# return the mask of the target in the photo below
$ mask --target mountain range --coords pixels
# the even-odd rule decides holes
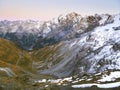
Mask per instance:
[[[112,78],[108,78],[111,80],[102,81],[102,78],[106,78],[103,76],[105,75],[109,77],[113,73],[120,73],[120,18],[120,14],[113,15],[107,14],[100,14],[102,15],[97,14],[88,16],[83,16],[74,12],[66,15],[65,16],[61,15],[57,18],[50,21],[45,21],[45,22],[29,20],[27,21],[9,21],[5,20],[0,22],[0,88],[9,90],[16,89],[27,90],[28,87],[31,90],[43,90],[46,88],[51,88],[54,90],[52,86],[67,86],[72,85],[71,89],[72,88],[76,88],[75,84],[96,83],[92,86],[102,87],[101,84],[106,83],[106,85],[109,83],[113,84],[120,86],[119,82],[120,78],[115,76]],[[82,85],[78,87],[82,88]]]

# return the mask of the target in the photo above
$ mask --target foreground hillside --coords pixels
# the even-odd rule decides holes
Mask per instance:
[[[33,85],[32,84],[32,83],[30,79],[37,78],[41,78],[45,77],[41,75],[36,72],[32,65],[33,63],[33,61],[29,53],[24,50],[23,50],[20,48],[14,43],[8,40],[7,40],[0,38],[0,89],[3,90],[15,90],[17,89],[22,90],[27,88]],[[46,78],[47,77],[49,76],[46,76]]]
[[[21,78],[22,79],[25,80],[27,75],[28,73],[28,75],[33,71],[32,68],[32,61],[26,51],[25,51],[20,48],[15,44],[14,43],[7,40],[3,39],[0,38],[0,78],[1,88],[6,88],[6,87],[7,85],[8,87],[7,86],[8,89],[12,89],[12,85],[14,85],[15,88],[20,87],[22,83],[19,82]]]

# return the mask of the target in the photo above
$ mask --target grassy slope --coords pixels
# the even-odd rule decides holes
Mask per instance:
[[[37,62],[38,59],[38,61],[42,61],[42,60],[41,53],[40,53],[37,52],[40,52],[38,51],[40,50],[33,51],[39,54],[34,56],[30,54],[34,52],[28,52],[26,51],[25,51],[19,47],[14,43],[8,40],[0,38],[0,90],[1,88],[7,90],[5,89],[14,90],[18,89],[20,90],[22,89],[23,90],[27,88],[31,88],[31,90],[32,90],[37,87],[32,86],[31,79],[35,79],[39,78],[37,79],[44,78],[52,78],[51,76],[47,75],[41,75],[38,73],[36,71],[33,67],[33,62]],[[48,52],[49,47],[48,49],[41,49],[40,51],[44,51],[46,52],[42,53],[42,54],[45,54],[45,56],[43,58],[46,57],[47,58],[50,53],[51,52]],[[56,52],[56,49],[55,50]],[[46,53],[47,52],[49,53]],[[35,61],[34,60],[35,58]]]
[[[15,44],[14,43],[7,40],[3,39],[0,38],[0,67],[4,66],[5,67],[4,65],[9,66],[7,67],[12,66],[19,68],[20,67],[22,69],[27,70],[31,70],[32,66],[31,68],[32,62],[30,55],[25,51],[21,49]],[[5,63],[7,64],[2,64]]]
[[[31,57],[28,52],[25,51],[20,48],[15,44],[14,43],[9,41],[10,40],[7,40],[0,38],[0,88],[7,89],[11,90],[19,88],[19,90],[20,90],[21,87],[21,90],[24,86],[24,89],[27,85],[27,83],[26,83],[29,79],[29,78],[34,76],[36,72],[32,69],[32,61]],[[25,83],[25,87],[24,85]]]

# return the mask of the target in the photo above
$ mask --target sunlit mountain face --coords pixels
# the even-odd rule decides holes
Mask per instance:
[[[0,21],[0,89],[3,90],[34,90],[105,90],[114,90],[112,89],[119,90],[120,88],[120,30],[120,14],[116,14],[112,15],[108,14],[97,14],[93,15],[83,16],[77,13],[73,12],[66,15],[61,15],[57,18],[49,21],[36,21],[32,20],[22,21],[19,20],[15,21],[7,21],[9,20]]]

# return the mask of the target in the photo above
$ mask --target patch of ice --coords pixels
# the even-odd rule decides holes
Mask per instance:
[[[48,80],[45,79],[41,79],[43,80],[38,80],[34,82],[40,83],[44,83]]]
[[[72,42],[69,46],[69,48],[72,48],[76,43],[77,45],[77,41]]]
[[[98,82],[105,82],[110,81],[114,81],[118,78],[120,78],[120,71],[114,71],[116,72],[111,72],[110,75],[106,76],[103,76],[102,79],[99,79]]]
[[[37,80],[34,82],[41,83],[46,83],[47,82],[55,84],[60,85],[64,83],[64,81],[71,82],[72,82],[72,77],[67,77],[69,78],[57,79],[53,79],[45,80],[47,79]]]
[[[6,72],[7,75],[11,77],[13,76],[17,76],[16,75],[11,69],[6,67],[4,68],[0,67],[0,70]]]
[[[69,78],[64,78],[63,81],[68,81],[68,82],[72,81],[72,77],[67,77]]]
[[[111,88],[120,87],[120,82],[116,82],[112,83],[102,84],[94,84],[96,83],[88,84],[84,84],[76,85],[72,85],[73,88],[86,88],[94,86],[97,86],[99,88]]]
[[[57,79],[55,80],[49,79],[48,82],[53,83],[58,83],[63,79]]]

